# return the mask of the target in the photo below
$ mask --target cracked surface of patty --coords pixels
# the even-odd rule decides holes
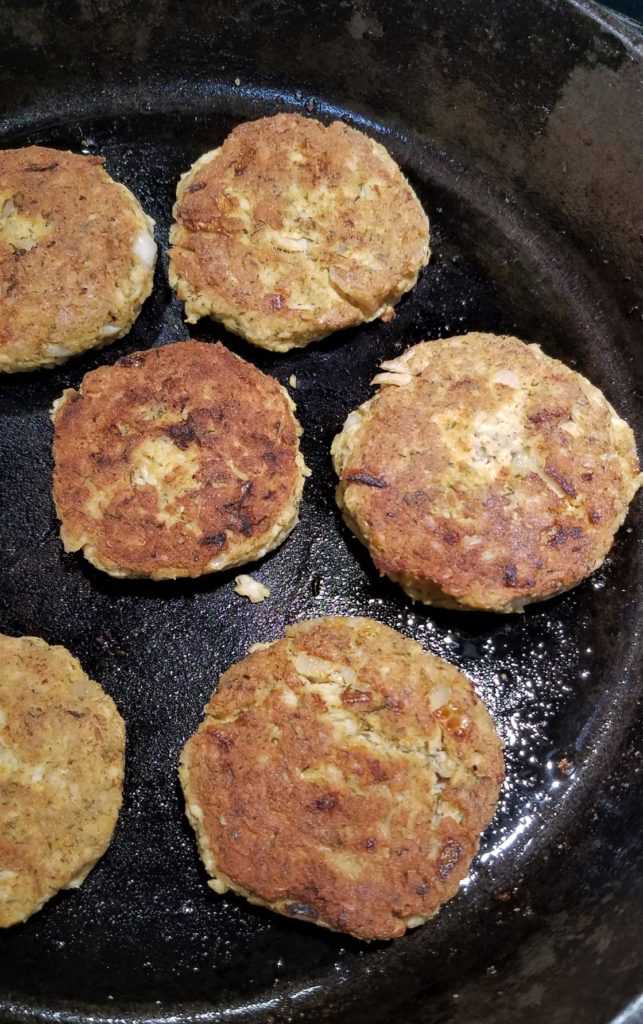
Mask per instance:
[[[103,157],[80,155],[55,149],[31,146],[20,149],[0,150],[0,371],[12,372],[52,366],[90,348],[103,346],[127,334],[151,290],[156,254],[152,222],[131,192],[124,185],[114,182],[103,168]]]
[[[349,528],[367,546],[378,570],[398,583],[416,600],[448,607],[510,612],[573,587],[601,565],[642,481],[632,432],[599,390],[578,373],[515,338],[472,333],[461,337],[418,344],[384,365],[372,383],[381,385],[377,394],[351,414],[331,446],[338,479],[337,500]]]
[[[50,646],[39,638],[0,636],[0,928],[26,920],[60,889],[78,887],[109,845],[121,805],[124,766],[125,726],[111,698],[85,674],[77,660],[62,646]]]
[[[300,430],[289,395],[281,385],[221,345],[187,341],[133,354],[86,374],[78,391],[67,389],[51,411],[55,426],[53,495],[61,526],[61,535],[66,551],[81,550],[93,565],[114,576],[139,576],[157,579],[202,575],[255,560],[281,543],[296,524],[306,469],[299,448]]]
[[[179,769],[188,815],[198,838],[200,853],[217,892],[234,891],[277,912],[369,940],[393,938],[431,918],[455,892],[478,848],[480,833],[492,819],[504,773],[501,744],[488,713],[465,676],[448,663],[425,652],[418,643],[377,622],[363,618],[322,618],[288,626],[285,638],[259,647],[225,673],[205,710],[205,720],[184,748]]]
[[[337,330],[379,318],[390,319],[396,302],[415,285],[420,270],[428,261],[429,224],[422,207],[398,166],[380,144],[339,121],[326,127],[317,121],[289,113],[238,125],[219,148],[202,156],[180,180],[171,231],[170,282],[185,303],[186,318],[190,323],[209,315],[256,345],[279,351],[308,344]]]

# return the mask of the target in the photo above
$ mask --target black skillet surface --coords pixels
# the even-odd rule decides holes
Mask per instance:
[[[635,39],[596,8],[573,2],[322,3],[305,9],[290,0],[245,3],[31,3],[15,0],[0,7],[1,145],[39,143],[106,155],[109,172],[132,188],[153,217],[164,248],[176,178],[200,152],[217,144],[237,121],[288,109],[342,118],[379,138],[402,164],[431,216],[433,257],[416,290],[402,301],[393,323],[364,326],[285,357],[259,352],[206,321],[188,333],[160,262],[154,293],[128,339],[55,370],[1,381],[2,586],[0,628],[65,644],[116,699],[127,721],[129,741],[125,803],[113,845],[79,892],[61,894],[28,922],[0,935],[0,1018],[4,1021],[400,1021],[411,1022],[632,1024],[643,1017],[643,857],[640,844],[641,756],[638,746],[642,603],[639,500],[603,570],[572,593],[508,619],[413,607],[399,590],[377,578],[360,546],[347,534],[334,505],[329,444],[349,410],[365,399],[378,362],[419,340],[477,329],[516,332],[586,373],[641,432],[641,305],[637,287],[641,175]],[[404,631],[470,674],[505,737],[508,777],[496,817],[464,889],[432,923],[393,944],[364,945],[209,893],[183,813],[175,767],[180,747],[196,725],[218,675],[255,641],[278,637],[286,621],[330,613],[370,615]],[[232,573],[188,583],[151,584],[111,580],[61,549],[50,496],[49,407],[65,386],[77,386],[86,371],[139,348],[190,336],[223,341],[285,384],[294,372],[305,456],[314,473],[306,486],[300,525],[282,548],[253,569],[272,590],[271,599],[255,607],[232,593]]]

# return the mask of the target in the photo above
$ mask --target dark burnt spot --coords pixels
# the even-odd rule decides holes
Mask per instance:
[[[240,532],[245,536],[250,536],[254,529],[255,525],[259,525],[259,521],[255,522],[243,506],[244,497],[240,499],[225,503],[222,508],[229,514],[229,518],[226,523],[227,529],[233,532]]]
[[[590,482],[592,481],[594,477],[594,473],[592,472],[586,472],[581,474],[581,479],[585,482]]]
[[[501,507],[503,504],[501,497],[497,495],[491,495],[484,499],[483,503],[484,507],[490,510],[494,510]],[[534,474],[537,480],[539,478]]]
[[[426,895],[430,887],[428,883],[423,883],[415,886],[414,889],[415,893],[423,898]]]
[[[367,837],[364,842],[364,847],[367,851],[371,851],[375,849],[376,845],[376,840],[372,837]]]
[[[212,546],[220,549],[225,544],[226,538],[226,533],[217,533],[217,534],[206,536],[201,539],[200,543],[205,546]]]
[[[583,536],[583,532],[582,528],[578,526],[568,527],[560,526],[549,540],[547,545],[557,548],[562,546],[570,540],[578,540]]]
[[[253,485],[251,481],[245,481],[242,485],[241,492],[243,497],[249,496],[252,490]]]
[[[557,470],[551,467],[545,467],[545,471],[548,476],[558,484],[567,495],[573,498],[577,498],[577,492],[569,480],[561,473]]]
[[[528,417],[533,426],[539,427],[568,415],[568,410],[560,407],[553,409],[548,409],[544,408],[537,411]]]
[[[253,531],[254,525],[253,521],[246,511],[242,511],[240,517],[240,529],[242,533],[246,536],[250,536]]]
[[[514,587],[517,583],[517,567],[513,564],[508,564],[503,567],[503,578],[507,586]]]
[[[263,458],[264,462],[271,466],[276,468],[280,466],[284,460],[286,454],[281,451],[273,449],[268,449],[263,454]]]
[[[459,539],[459,535],[455,531],[451,530],[447,530],[442,533],[442,540],[448,545],[455,545]]]
[[[403,503],[407,505],[414,506],[421,504],[429,497],[426,492],[422,490],[415,490],[417,491],[410,492],[404,495],[403,499]]]
[[[385,488],[388,486],[386,482],[366,472],[350,472],[344,474],[343,479],[345,481],[359,483],[369,486],[381,489]]]
[[[184,421],[168,426],[165,431],[179,449],[185,450],[190,443],[196,440],[197,435],[195,426],[192,419],[189,415],[188,418]]]
[[[231,746],[231,742],[229,738],[225,736],[223,732],[216,731],[213,735],[215,741],[217,745],[222,751],[227,752]]]
[[[42,173],[49,172],[58,168],[59,164],[58,162],[52,162],[51,164],[45,165],[29,165],[23,168],[23,171],[27,173]]]
[[[204,182],[198,182],[188,186],[184,191],[189,194],[197,192],[203,190],[206,186]]]
[[[449,839],[443,846],[438,859],[438,874],[441,879],[445,880],[457,865],[463,853],[461,845],[454,839]]]
[[[361,691],[353,689],[347,689],[342,695],[342,703],[349,705],[369,704],[371,700],[371,694],[366,691]]]
[[[134,353],[121,358],[117,361],[116,365],[128,368],[136,368],[142,366],[145,360],[143,353]]]
[[[109,455],[102,452],[91,452],[90,458],[98,465],[105,466],[111,464],[112,460]]]
[[[314,907],[309,904],[303,903],[287,903],[284,908],[286,913],[295,917],[304,917],[313,920],[317,920],[319,917],[319,913]]]
[[[368,759],[367,763],[373,779],[377,782],[380,782],[386,780],[386,773],[382,766],[381,762],[376,759]]]
[[[592,523],[595,524],[599,523],[602,519],[602,514],[599,509],[593,508],[589,511],[589,518]]]
[[[321,811],[331,811],[335,809],[338,803],[337,798],[331,795],[327,795],[314,800],[314,809]]]

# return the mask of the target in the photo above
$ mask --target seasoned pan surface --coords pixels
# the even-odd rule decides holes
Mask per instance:
[[[636,837],[641,786],[636,748],[642,603],[639,498],[602,571],[568,594],[508,618],[448,612],[412,605],[394,585],[378,578],[361,546],[346,532],[334,503],[329,444],[349,411],[368,397],[376,366],[416,341],[474,330],[505,332],[533,340],[592,379],[641,435],[642,362],[635,359],[636,325],[612,289],[612,273],[552,214],[546,218],[528,192],[510,192],[471,156],[468,163],[393,118],[387,123],[336,97],[229,76],[207,90],[186,79],[149,91],[146,109],[131,84],[102,101],[83,92],[42,114],[7,120],[2,145],[35,143],[105,155],[109,173],[132,189],[157,223],[157,238],[165,250],[176,180],[200,153],[217,145],[238,121],[287,109],[344,119],[382,141],[401,164],[431,218],[433,259],[391,323],[366,325],[285,357],[253,349],[208,321],[188,329],[167,283],[165,255],[160,261],[154,292],[129,337],[109,348],[72,361],[60,369],[0,380],[2,630],[66,645],[118,703],[129,729],[125,804],[113,845],[79,892],[59,895],[29,922],[0,934],[0,1016],[4,1020],[270,1020],[543,1021],[607,1022],[636,996],[641,977],[643,867]],[[208,892],[175,777],[179,751],[198,721],[219,674],[256,642],[275,639],[288,621],[325,614],[367,614],[403,631],[466,671],[489,706],[506,744],[507,779],[496,816],[463,890],[432,923],[393,944],[364,945]],[[86,371],[130,352],[190,337],[223,342],[286,385],[292,373],[310,479],[306,485],[300,525],[283,546],[253,570],[273,596],[256,607],[233,594],[233,572],[189,582],[157,583],[112,580],[61,549],[50,493],[50,405],[66,386],[76,387]]]

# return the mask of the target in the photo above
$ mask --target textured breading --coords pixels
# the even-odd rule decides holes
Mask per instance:
[[[385,363],[373,382],[382,386],[376,395],[351,414],[331,447],[339,483],[336,499],[351,530],[367,547],[379,571],[397,582],[415,599],[448,607],[510,612],[573,587],[602,564],[641,481],[633,434],[599,390],[576,372],[516,338],[474,334],[415,345],[400,357]]]
[[[256,345],[282,352],[324,337],[337,330],[378,318],[391,319],[394,304],[415,285],[419,272],[429,259],[429,224],[416,195],[386,150],[364,134],[338,121],[326,127],[319,122],[288,113],[239,125],[218,149],[203,155],[179,182],[171,232],[170,281],[184,305],[189,323],[209,315]]]
[[[153,225],[127,187],[113,181],[103,168],[103,157],[79,155],[54,149],[33,146],[0,152],[0,371],[11,372],[50,367],[88,349],[111,343],[128,332],[152,286],[156,249],[152,233]]]
[[[143,576],[158,579],[199,575],[235,566],[263,556],[282,542],[296,524],[306,468],[297,443],[301,432],[290,397],[279,383],[218,344],[186,341],[131,355],[86,374],[78,392],[68,389],[55,404],[52,415],[55,426],[53,493],[66,551],[82,550],[89,562],[113,576]]]
[[[109,845],[121,805],[124,766],[125,726],[111,698],[84,673],[79,663],[64,647],[52,647],[40,639],[31,637],[14,638],[0,635],[0,928],[26,920],[60,889],[78,887]]]
[[[478,848],[480,832],[492,818],[503,776],[501,744],[489,715],[467,679],[451,665],[389,628],[366,618],[322,618],[287,627],[285,638],[257,649],[224,673],[205,711],[205,720],[183,749],[179,771],[187,809],[213,889],[221,894],[229,889],[278,912],[369,940],[393,938],[426,921],[454,894]]]

